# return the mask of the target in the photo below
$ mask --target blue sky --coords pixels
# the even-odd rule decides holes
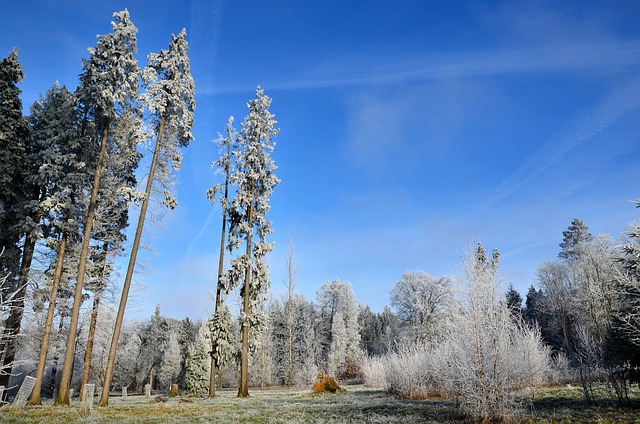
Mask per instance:
[[[0,31],[0,52],[4,57],[15,45],[24,68],[23,101],[27,107],[57,80],[74,89],[87,47],[95,46],[95,35],[110,32],[111,13],[127,7],[138,29],[139,59],[144,66],[147,53],[167,47],[171,35],[186,27],[196,91],[195,141],[187,148],[177,188],[178,208],[165,216],[163,231],[152,230],[156,255],[149,260],[148,271],[135,278],[146,287],[138,292],[128,317],[149,316],[158,303],[166,316],[198,318],[211,313],[220,229],[220,211],[210,206],[204,192],[221,178],[209,168],[218,153],[211,140],[224,130],[227,117],[234,114],[238,125],[247,113],[246,104],[259,84],[273,100],[271,109],[281,130],[274,155],[282,183],[274,191],[271,214],[276,248],[269,257],[274,295],[283,290],[286,245],[292,240],[299,269],[297,289],[312,300],[322,282],[337,278],[350,281],[357,299],[380,311],[389,301],[389,292],[403,271],[420,269],[437,276],[452,273],[472,240],[480,240],[488,250],[499,248],[506,280],[524,295],[540,262],[556,258],[563,232],[576,216],[586,222],[593,233],[610,233],[616,238],[639,213],[628,201],[640,197],[640,3],[633,1],[301,1],[98,1],[24,1],[3,5],[6,18]]]

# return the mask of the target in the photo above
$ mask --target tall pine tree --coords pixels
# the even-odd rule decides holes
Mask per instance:
[[[0,253],[0,273],[6,280],[6,289],[15,294],[10,305],[11,311],[4,325],[3,335],[0,341],[0,353],[3,359],[0,368],[0,385],[8,386],[12,363],[15,355],[16,341],[20,328],[24,306],[24,296],[26,289],[26,278],[31,261],[31,257],[22,257],[22,266],[20,265],[21,251],[20,241],[24,233],[23,225],[25,217],[20,207],[26,199],[24,188],[25,175],[23,168],[28,147],[28,126],[22,115],[21,91],[18,86],[24,76],[22,68],[18,60],[18,52],[16,48],[0,62]]]
[[[227,292],[233,287],[241,285],[242,308],[241,313],[241,364],[238,397],[248,397],[249,328],[258,326],[260,322],[260,312],[269,286],[268,267],[264,261],[264,256],[274,248],[265,239],[272,232],[271,224],[265,217],[270,207],[269,200],[274,188],[280,182],[274,173],[276,166],[270,155],[275,145],[273,138],[280,131],[275,128],[276,122],[269,110],[271,100],[258,85],[255,98],[248,103],[249,113],[244,119],[238,142],[238,149],[234,151],[236,168],[229,181],[238,188],[229,206],[230,223],[229,236],[229,243],[232,248],[239,249],[244,241],[245,253],[231,260],[231,268],[221,279],[222,285]]]
[[[98,42],[95,48],[89,49],[90,55],[89,60],[83,60],[83,70],[80,76],[80,85],[77,92],[78,99],[84,109],[88,110],[95,123],[96,136],[91,138],[99,146],[88,209],[84,222],[84,230],[77,275],[65,353],[64,365],[56,405],[69,405],[69,393],[80,307],[82,302],[82,292],[87,269],[87,263],[101,177],[109,142],[117,142],[118,137],[110,137],[110,131],[121,114],[137,109],[135,102],[138,94],[139,66],[134,55],[137,49],[137,29],[130,19],[127,9],[114,13],[113,33],[98,36]]]
[[[185,38],[187,32],[183,29],[178,36],[173,35],[168,50],[162,50],[160,54],[150,53],[148,66],[144,69],[143,78],[146,85],[146,92],[140,97],[154,119],[154,134],[156,139],[153,156],[148,174],[145,195],[141,208],[114,328],[105,374],[104,387],[99,403],[100,407],[108,405],[109,388],[111,383],[120,333],[129,292],[152,189],[154,182],[165,186],[163,193],[165,197],[164,204],[172,210],[177,203],[169,189],[172,174],[171,169],[179,170],[182,157],[179,151],[181,147],[186,147],[193,138],[191,133],[195,103],[194,96],[195,86],[191,75],[188,54],[188,45]]]

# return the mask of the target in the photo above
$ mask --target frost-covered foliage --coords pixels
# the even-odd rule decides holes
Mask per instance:
[[[448,315],[453,297],[450,278],[446,277],[435,278],[422,271],[411,271],[403,273],[391,292],[391,304],[395,308],[397,316],[400,320],[401,330],[401,337],[413,342],[421,343],[438,336],[443,326],[449,319]]]
[[[40,187],[41,197],[38,205],[49,224],[49,234],[74,233],[79,232],[83,213],[86,208],[86,194],[83,189],[89,184],[89,179],[92,172],[90,152],[84,151],[86,139],[78,132],[80,123],[75,101],[71,93],[65,88],[56,83],[47,93],[32,105],[29,120],[33,142],[37,147],[32,158],[35,170],[31,175],[31,184]]]
[[[236,150],[239,134],[233,126],[234,116],[229,116],[225,131],[225,135],[219,134],[214,141],[218,148],[220,156],[218,159],[212,162],[211,166],[225,176],[225,184],[217,184],[206,191],[207,199],[215,205],[217,195],[222,192],[220,199],[222,215],[224,220],[228,220],[228,210],[229,202],[228,200],[229,182],[231,175],[234,171],[233,166],[232,148]]]
[[[359,375],[358,365],[363,354],[360,348],[360,334],[358,320],[358,310],[350,283],[336,279],[325,283],[317,293],[317,297],[321,313],[320,327],[325,334],[323,350],[323,366],[326,374],[341,378],[353,378]]]
[[[162,360],[159,368],[158,377],[158,384],[161,389],[167,389],[173,384],[177,384],[178,379],[181,369],[181,364],[182,358],[177,336],[175,333],[171,333],[168,340],[167,344],[162,356]]]
[[[549,349],[542,344],[539,331],[526,326],[512,314],[503,297],[503,288],[498,270],[498,255],[496,251],[490,260],[480,244],[475,251],[468,254],[463,263],[461,273],[454,279],[460,295],[450,305],[450,320],[438,336],[421,343],[402,343],[395,351],[381,358],[367,359],[364,368],[367,385],[382,386],[390,391],[409,398],[424,398],[432,395],[456,397],[462,407],[478,420],[503,420],[517,413],[516,392],[527,387],[533,398],[536,387],[548,378],[550,367]]]
[[[186,362],[185,387],[188,393],[199,395],[208,393],[209,389],[210,365],[210,358],[209,354],[211,347],[211,336],[208,323],[203,323],[200,327],[196,340],[193,352]]]
[[[235,195],[229,205],[230,228],[229,233],[229,248],[239,249],[244,241],[248,244],[246,253],[231,260],[231,269],[220,279],[226,293],[244,281],[246,270],[250,276],[248,290],[251,300],[250,309],[244,312],[249,323],[253,325],[257,318],[249,311],[258,311],[269,286],[268,268],[264,260],[265,255],[272,250],[273,244],[267,243],[266,238],[272,231],[271,224],[266,218],[271,194],[279,181],[274,172],[276,167],[270,155],[276,145],[272,138],[280,131],[275,126],[274,115],[269,112],[271,100],[259,86],[256,91],[256,97],[248,103],[249,113],[243,121],[236,149],[232,151],[235,166],[229,182],[236,187]]]
[[[179,153],[179,147],[187,145],[192,138],[191,129],[193,125],[194,93],[194,86],[190,71],[189,60],[187,54],[186,31],[182,30],[178,37],[173,36],[168,50],[162,50],[160,54],[149,54],[149,63],[142,74],[147,90],[141,97],[153,118],[153,129],[151,133],[156,140],[139,217],[114,327],[113,338],[104,382],[104,386],[110,386],[120,333],[132,278],[153,185],[156,181],[160,183],[164,199],[163,204],[171,209],[177,205],[177,201],[170,191],[172,173],[170,163],[175,171],[179,170],[182,157]],[[99,404],[105,407],[108,403],[109,391],[103,391]],[[149,379],[153,385],[152,373],[157,366],[157,361],[153,361]]]
[[[184,29],[176,36],[172,34],[172,39],[167,50],[163,50],[159,53],[150,53],[148,57],[148,64],[142,72],[142,77],[146,90],[140,97],[153,119],[151,135],[156,141],[154,161],[157,157],[157,167],[154,175],[150,175],[150,179],[154,179],[163,187],[159,188],[164,198],[163,204],[170,209],[174,209],[177,204],[177,200],[171,192],[174,171],[179,171],[183,158],[179,148],[186,147],[193,138],[191,131],[194,123],[193,116],[195,108],[195,85],[191,74],[188,53],[188,44],[186,40],[186,30]]]
[[[137,27],[131,22],[129,13],[126,9],[113,14],[112,33],[99,35],[96,46],[88,49],[90,59],[83,59],[83,70],[80,76],[79,88],[76,93],[79,101],[83,106],[82,110],[93,117],[96,121],[96,128],[99,133],[125,109],[129,109],[132,102],[137,99],[140,73],[138,62],[134,55],[137,50]]]
[[[241,286],[240,294],[243,299],[241,312],[242,328],[241,342],[242,346],[240,388],[240,396],[248,396],[249,329],[258,327],[262,321],[261,311],[270,285],[268,267],[264,259],[273,248],[273,244],[267,242],[266,238],[272,231],[270,222],[266,218],[270,197],[279,180],[274,173],[276,166],[270,155],[276,145],[273,139],[279,130],[275,128],[276,122],[273,115],[269,110],[271,100],[258,86],[255,98],[248,103],[249,112],[243,121],[236,148],[232,152],[235,164],[234,170],[228,182],[236,187],[235,194],[227,209],[229,220],[228,246],[230,250],[238,249],[245,243],[245,252],[230,260],[231,267],[219,280],[220,287],[227,293],[235,287]]]
[[[24,76],[22,67],[18,60],[18,49],[13,49],[8,56],[0,60],[0,248],[4,248],[4,253],[0,260],[0,274],[8,278],[7,282],[11,284],[18,276],[20,253],[18,244],[21,234],[18,228],[23,218],[18,209],[25,194],[23,190],[23,158],[28,138],[28,127],[22,115],[22,102],[20,98],[21,91],[18,85]]]
[[[9,343],[16,343],[16,335],[11,331],[5,331],[5,323],[11,312],[16,302],[16,296],[20,295],[19,290],[8,288],[8,275],[0,275],[0,346],[4,346]],[[11,370],[14,365],[13,360],[9,363],[0,364],[0,374],[8,378],[9,374],[11,374]],[[4,253],[4,250],[0,247],[0,259]]]
[[[606,382],[609,394],[623,404],[628,403],[628,376],[629,362],[632,358],[630,340],[619,331],[619,322],[625,322],[629,316],[625,311],[628,300],[633,298],[632,294],[619,296],[620,288],[625,286],[618,260],[619,254],[612,239],[605,235],[591,236],[586,225],[582,224],[579,231],[575,230],[575,220],[564,235],[577,233],[581,234],[571,246],[571,253],[560,262],[544,262],[537,270],[542,299],[540,310],[548,316],[545,323],[547,333],[553,334],[553,348],[567,357],[572,368],[579,376],[585,401],[592,403],[596,401],[595,383]]]
[[[215,353],[217,360],[217,365],[222,367],[228,364],[232,361],[235,351],[234,343],[235,337],[231,332],[232,324],[232,318],[231,313],[227,305],[223,304],[216,312],[213,317],[208,323],[210,331],[211,339],[216,341],[213,345],[215,348]]]
[[[88,139],[89,144],[99,146],[88,207],[84,221],[84,231],[82,239],[82,247],[78,265],[74,301],[71,314],[69,334],[67,340],[63,372],[56,404],[69,405],[69,393],[76,333],[77,329],[83,287],[87,269],[87,262],[101,178],[110,144],[116,143],[122,140],[111,133],[112,128],[120,116],[139,113],[138,106],[135,102],[138,94],[139,68],[135,57],[137,29],[130,20],[128,10],[114,13],[113,33],[98,36],[96,47],[89,49],[90,58],[83,61],[83,70],[80,76],[80,83],[76,93],[80,110],[84,115],[84,121],[93,121],[90,127],[94,131]]]
[[[617,248],[620,256],[619,261],[621,268],[619,275],[617,279],[620,285],[619,297],[624,299],[618,319],[619,318],[621,330],[626,334],[631,343],[640,348],[640,223],[636,222],[630,223],[626,234],[627,238],[623,244]],[[635,202],[640,206],[640,201]]]

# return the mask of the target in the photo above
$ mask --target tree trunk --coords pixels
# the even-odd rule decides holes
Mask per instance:
[[[253,230],[252,220],[253,218],[253,198],[249,206],[248,215],[249,231],[247,235],[246,246],[246,255],[248,264],[245,270],[245,275],[243,299],[243,307],[242,312],[244,316],[242,324],[241,335],[241,357],[240,380],[238,393],[238,397],[249,397],[248,384],[248,360],[249,350],[248,346],[249,332],[249,324],[248,319],[250,312],[250,293],[251,271],[252,240]]]
[[[74,299],[70,320],[70,324],[66,346],[64,363],[60,385],[57,398],[55,402],[56,405],[70,405],[69,393],[77,333],[80,307],[82,302],[82,290],[85,277],[87,260],[91,235],[95,213],[100,180],[103,164],[106,153],[108,130],[110,120],[107,118],[102,136],[100,150],[98,156],[90,200],[86,218],[81,252],[79,260]]]
[[[27,235],[25,239],[17,291],[9,303],[11,308],[9,316],[6,321],[2,337],[3,344],[1,350],[4,354],[0,376],[0,386],[8,387],[16,351],[17,340],[20,330],[24,307],[24,302],[30,269],[34,253],[36,241]],[[6,401],[7,389],[2,396],[6,399],[0,399]]]
[[[59,359],[58,353],[56,350],[54,356],[52,359],[52,369],[50,379],[49,392],[53,395],[55,389],[57,372],[57,368]],[[64,328],[64,321],[65,315],[61,313],[56,340],[56,346]]]
[[[95,293],[93,303],[87,342],[84,361],[82,379],[80,388],[83,388],[88,382],[90,373],[95,333],[97,322],[98,311],[102,294],[102,290],[100,290]],[[83,400],[84,389],[80,393],[79,400]],[[104,272],[104,268],[103,266],[102,272]]]
[[[106,261],[108,250],[108,243],[104,241],[103,246],[104,262],[100,271],[100,279],[97,284],[100,284],[95,291],[89,328],[83,368],[83,373],[80,388],[79,400],[83,400],[84,391],[83,388],[88,382],[90,374],[95,334],[96,329],[98,312],[101,298],[105,283],[104,280],[104,275],[107,263]]]
[[[62,271],[67,241],[67,233],[64,232],[59,244],[53,284],[50,296],[44,332],[41,343],[36,374],[36,381],[28,405],[42,405],[41,392],[46,363],[46,359],[55,309],[58,290],[61,278]]]
[[[5,323],[3,334],[0,338],[0,353],[2,357],[0,368],[0,385],[7,387],[11,376],[16,347],[17,340],[20,330],[24,307],[24,298],[34,254],[36,242],[36,239],[30,237],[30,230],[25,235],[22,259],[17,286],[17,291],[9,303],[11,310],[10,314]],[[38,201],[44,200],[46,194],[45,190],[35,186],[32,193],[32,199]],[[29,217],[36,223],[40,222],[42,214],[37,210]],[[0,401],[6,400],[7,392],[5,389],[3,397]]]
[[[226,211],[223,207],[222,215],[223,215],[221,235],[219,260],[218,267],[218,276],[216,290],[215,307],[214,314],[219,313],[222,304],[220,279],[221,279],[224,268],[224,256],[226,232],[226,224],[227,220]],[[217,340],[213,339],[212,342],[212,348],[211,357],[209,398],[216,397],[216,376],[218,363],[216,354],[217,348]],[[225,184],[224,193],[225,205],[228,198],[229,184],[229,167],[228,163],[225,172]],[[227,156],[230,157],[230,148],[231,140],[228,140],[227,145]]]
[[[292,303],[294,291],[295,277],[295,269],[293,257],[293,244],[290,242],[287,263],[287,275],[288,279],[287,292],[287,318],[288,334],[287,347],[288,353],[287,376],[287,382],[286,380],[287,387],[291,387],[292,383],[293,365],[293,326],[294,328],[293,316]]]
[[[138,250],[144,225],[146,213],[148,206],[156,167],[158,160],[166,117],[166,111],[161,118],[158,133],[158,138],[156,143],[147,181],[144,200],[141,207],[140,214],[134,239],[122,292],[111,341],[102,393],[99,402],[99,406],[108,406],[109,390],[112,381],[119,338],[122,327],[123,319],[133,274]]]

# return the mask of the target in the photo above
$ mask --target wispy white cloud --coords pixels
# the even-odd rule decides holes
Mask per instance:
[[[507,48],[467,52],[455,54],[435,54],[419,56],[373,57],[343,57],[333,58],[323,63],[317,63],[306,71],[291,75],[284,70],[280,75],[262,83],[271,91],[280,90],[294,90],[360,86],[393,83],[436,80],[455,77],[457,78],[522,73],[565,71],[581,69],[614,69],[640,63],[640,40],[620,42],[607,40],[594,44],[561,43],[535,47]],[[227,84],[223,82],[218,85],[206,84],[200,87],[199,95],[211,95],[252,91],[256,83],[252,81],[246,84]]]
[[[636,78],[619,85],[610,91],[604,100],[595,107],[585,110],[568,123],[550,139],[543,143],[541,148],[524,160],[517,170],[504,179],[478,208],[475,213],[481,213],[494,207],[502,201],[524,187],[552,167],[560,163],[572,152],[598,137],[611,126],[624,116],[640,107],[640,78]]]

